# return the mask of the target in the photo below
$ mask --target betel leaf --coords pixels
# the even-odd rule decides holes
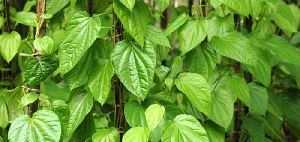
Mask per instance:
[[[213,92],[212,93],[212,107],[209,115],[208,116],[209,118],[222,127],[226,129],[229,127],[233,118],[234,110],[234,104],[236,100],[237,97],[231,92],[234,92],[229,89],[231,84],[229,84],[230,80],[230,78],[228,77],[222,77],[220,80],[216,81]]]
[[[169,6],[170,0],[156,0],[155,2],[157,5],[156,9],[161,12],[162,12]]]
[[[251,84],[249,84],[250,94],[251,102],[249,108],[254,112],[258,114],[264,115],[266,113],[268,105],[268,92],[266,88],[260,86],[253,83]]]
[[[20,102],[19,103],[19,107],[23,107],[28,105],[32,103],[38,99],[39,97],[39,95],[35,93],[31,92],[32,93],[28,93],[26,94],[22,97]]]
[[[54,101],[52,105],[53,105],[53,109],[54,111],[58,116],[60,120],[61,126],[62,131],[61,134],[60,138],[63,139],[67,136],[68,135],[66,135],[69,123],[70,111],[68,106],[65,102],[60,100],[55,100],[57,101]]]
[[[224,142],[225,140],[225,132],[223,128],[210,121],[207,121],[204,123],[204,127],[208,134],[209,138],[211,142]]]
[[[37,14],[32,12],[20,11],[22,12],[18,12],[14,15],[9,18],[17,23],[20,23],[25,25],[28,26],[35,27],[36,25],[36,20]]]
[[[5,129],[9,123],[8,109],[6,104],[5,100],[2,95],[2,93],[1,91],[0,98],[0,127],[3,129]]]
[[[60,64],[60,73],[63,75],[70,71],[80,60],[96,39],[101,27],[101,22],[98,16],[89,17],[89,13],[81,11],[74,14],[74,15],[67,25],[66,30],[67,34],[65,40],[61,43],[58,55],[59,56]]]
[[[148,142],[150,133],[151,132],[147,129],[149,128],[136,127],[129,129],[124,135],[124,136],[122,140],[124,142]]]
[[[0,92],[4,94],[2,95],[4,99],[6,104],[9,104],[9,107],[7,107],[9,119],[9,122],[11,122],[13,121],[20,116],[26,114],[26,112],[24,108],[20,108],[19,105],[19,103],[24,94],[24,93],[21,87],[17,87],[17,88],[10,90],[5,90],[2,92]]]
[[[41,38],[36,38],[33,43],[34,44],[34,48],[36,49],[40,52],[41,52],[42,55],[49,55],[55,51],[54,44],[54,43],[53,39],[47,36],[45,36]]]
[[[195,108],[201,112],[202,112],[207,115],[209,115],[211,106],[212,96],[210,91],[209,90],[207,81],[202,75],[195,73],[181,73],[177,78],[175,82],[176,85],[179,90],[185,94],[191,103]]]
[[[171,34],[172,33],[180,27],[187,21],[188,17],[185,13],[181,15],[177,17],[177,18],[174,22],[169,24],[167,28],[166,30],[165,28],[164,34],[167,35]]]
[[[265,129],[264,120],[259,116],[249,115],[251,116],[243,117],[242,119],[243,123],[242,127],[246,130],[251,137],[250,140],[253,141],[257,141],[257,142],[261,141],[265,141]]]
[[[159,28],[155,26],[149,25],[147,29],[147,33],[146,38],[147,39],[152,42],[156,44],[168,47],[171,47],[168,39],[164,34],[162,30]]]
[[[238,97],[246,106],[251,107],[251,97],[249,92],[249,88],[244,78],[234,75],[236,76],[233,76],[229,77],[228,81],[227,81],[229,85],[228,88],[230,89],[232,94]]]
[[[136,1],[135,5],[132,11],[132,12],[120,3],[119,0],[114,0],[114,2],[113,9],[117,16],[120,20],[124,27],[126,31],[128,31],[131,36],[143,47],[144,45],[145,37],[147,29],[148,23],[152,20],[149,18],[151,18],[149,10],[146,4],[142,1]],[[129,1],[134,1],[132,0],[126,0]]]
[[[132,101],[128,102],[125,106],[125,107],[124,111],[126,120],[128,124],[132,127],[147,127],[147,122],[145,117],[145,113],[143,107],[136,101]]]
[[[224,36],[229,32],[233,30],[235,27],[234,19],[232,15],[230,15],[225,17],[221,17],[215,16],[208,20],[208,26],[209,24],[210,28],[208,28],[208,36],[207,34],[208,40],[210,40],[215,36],[223,37]]]
[[[110,92],[111,88],[111,80],[113,76],[114,72],[112,62],[110,59],[102,59],[97,61],[94,68],[93,67],[93,71],[91,79],[92,79],[89,83],[88,88],[89,86],[89,89],[96,100],[103,105],[105,102]]]
[[[8,133],[8,137],[9,141],[18,142],[25,142],[23,141],[30,142],[44,141],[53,142],[59,142],[60,138],[61,131],[61,127],[60,123],[59,118],[55,113],[49,110],[42,110],[35,112],[31,119],[28,115],[24,115],[19,117],[15,120],[13,121],[11,125]]]
[[[70,90],[72,90],[76,88],[84,85],[88,83],[89,79],[90,78],[86,75],[89,74],[90,74],[91,70],[94,66],[94,61],[95,63],[94,57],[96,57],[96,52],[93,47],[91,48],[90,48],[76,65],[76,66],[71,69],[73,70],[71,70],[63,76],[65,80],[66,80],[70,88]]]
[[[24,67],[24,72],[26,84],[27,85],[30,87],[34,87],[38,85],[39,85],[39,83],[47,78],[52,72],[56,70],[58,66],[58,62],[57,58],[51,56],[33,57],[31,56],[26,59]]]
[[[47,6],[46,5],[47,11],[46,9],[47,13],[54,15],[55,14],[65,7],[70,1],[71,0],[48,0],[46,4]]]
[[[112,58],[115,72],[116,73],[118,77],[127,89],[133,94],[143,99],[144,99],[148,92],[151,86],[154,77],[154,73],[156,64],[156,55],[155,50],[151,47],[146,46],[143,50],[139,45],[138,45],[134,42],[124,40],[117,43],[115,48],[112,54]]]
[[[7,33],[5,32],[0,35],[0,50],[1,54],[5,60],[5,61],[9,63],[17,53],[20,45],[21,43],[21,37],[18,32],[12,31],[11,33]]]
[[[146,109],[145,114],[146,119],[148,127],[150,130],[151,132],[163,119],[163,115],[164,117],[165,110],[164,106],[158,104],[155,104],[151,105]]]
[[[211,40],[211,44],[214,49],[220,54],[223,56],[233,59],[246,64],[255,65],[257,64],[258,58],[256,54],[251,46],[250,40],[244,36],[240,33],[236,32],[231,32],[226,35],[222,37],[215,37]]]
[[[240,14],[244,16],[248,16],[249,12],[249,6],[246,0],[221,0],[223,4],[230,8],[231,9],[239,14]]]
[[[66,129],[66,137],[64,137],[64,140],[67,141],[71,138],[72,134],[74,133],[77,128],[81,123],[92,108],[93,104],[93,98],[91,94],[87,92],[88,93],[80,92],[76,92],[71,98],[69,103],[68,104],[70,112],[70,115],[68,125]]]
[[[179,32],[178,38],[179,37],[180,50],[182,55],[183,55],[194,48],[202,42],[205,38],[207,34],[208,24],[207,20],[203,19],[198,19],[200,20],[195,20],[187,21],[187,23],[181,27],[180,28],[178,32]]]
[[[219,7],[222,3],[223,0],[211,0],[209,1],[211,5],[215,8]]]
[[[200,142],[198,141],[204,142],[208,142],[209,140],[207,133],[198,120],[194,117],[190,115],[182,114],[175,117],[174,121],[170,121],[167,123],[165,125],[163,129],[163,135],[161,139],[162,142]]]
[[[119,129],[117,129],[113,127],[107,129],[103,129],[97,130],[97,132],[93,134],[92,139],[93,142],[119,142],[120,140],[120,134],[118,130]]]
[[[247,1],[246,5],[247,3],[249,7],[250,16],[251,15],[254,17],[258,17],[263,11],[265,4],[264,0],[247,0]]]
[[[121,3],[125,6],[131,11],[132,11],[135,4],[136,0],[120,0]]]

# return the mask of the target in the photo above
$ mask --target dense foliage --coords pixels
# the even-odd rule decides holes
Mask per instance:
[[[297,141],[300,137],[300,34],[299,30],[300,18],[300,1],[286,0],[126,0],[0,0],[0,25],[1,29],[0,42],[0,80],[0,142],[65,142],[69,141],[92,142],[200,142],[247,141],[259,142],[284,141]]]

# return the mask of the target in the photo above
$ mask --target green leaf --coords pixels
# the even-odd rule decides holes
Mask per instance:
[[[149,25],[147,30],[147,34],[146,38],[150,41],[156,44],[168,47],[172,47],[171,46],[168,39],[165,35],[161,29],[155,26]]]
[[[234,92],[238,90],[231,90],[231,89],[234,84],[230,84],[231,80],[231,78],[229,77],[224,77],[217,81],[217,82],[213,92],[212,93],[212,105],[210,113],[208,116],[209,118],[222,127],[226,129],[229,127],[233,118],[234,110],[234,104],[236,100],[236,97]],[[240,84],[236,84],[234,85],[238,85]]]
[[[41,83],[40,88],[41,94],[45,94],[51,98],[55,100],[58,100],[67,101],[69,97],[70,93],[70,88],[69,88],[67,83],[65,82],[63,82],[57,83],[49,79],[46,79]]]
[[[207,115],[210,113],[211,104],[212,98],[212,96],[209,90],[207,81],[202,75],[195,73],[181,73],[177,78],[175,82],[176,85],[179,90],[185,94],[191,103],[198,111],[202,112]]]
[[[23,11],[28,12],[30,11],[32,7],[36,5],[36,1],[27,1],[23,9]]]
[[[268,3],[272,9],[273,10],[272,13],[273,14],[271,18],[282,30],[289,33],[296,32],[298,27],[296,19],[293,14],[292,10],[290,8],[285,2],[278,0],[270,0],[272,1]]]
[[[9,123],[8,109],[4,98],[3,97],[1,93],[0,98],[0,127],[3,129],[5,129]]]
[[[153,80],[156,63],[156,54],[153,48],[151,47],[146,47],[143,49],[135,43],[125,40],[122,41],[117,43],[117,44],[112,54],[112,56],[114,67],[115,73],[116,73],[118,77],[127,89],[133,94],[143,99],[144,99],[148,92],[152,84]]]
[[[248,16],[249,12],[249,6],[246,0],[221,0],[224,5],[225,5],[239,14],[243,15],[244,16]]]
[[[257,17],[263,12],[265,4],[264,0],[248,0],[247,3],[249,7],[250,16],[251,14],[253,17]]]
[[[111,60],[103,59],[96,62],[93,73],[92,74],[92,80],[90,81],[88,86],[92,94],[97,101],[103,105],[105,102],[110,92],[111,88],[111,80],[114,74],[114,72],[112,62]]]
[[[41,38],[36,38],[33,43],[34,44],[34,48],[38,50],[40,52],[41,52],[42,55],[49,55],[55,51],[56,49],[54,47],[54,43],[53,39],[47,36],[45,36]]]
[[[175,117],[174,121],[166,123],[163,129],[163,134],[162,139],[161,137],[162,142],[200,142],[198,141],[204,142],[208,142],[209,140],[207,133],[205,130],[196,118],[190,115],[182,114]]]
[[[205,46],[199,46],[192,50],[191,52],[187,53],[185,60],[185,64],[189,71],[189,72],[198,73],[202,75],[208,80],[213,74],[215,67],[216,67],[217,57],[216,53],[213,51],[214,50],[207,45],[203,45]]]
[[[5,21],[5,20],[3,16],[0,16],[0,27],[1,29],[3,25]]]
[[[210,41],[214,36],[224,37],[222,36],[224,36],[229,32],[233,30],[234,30],[235,26],[234,20],[233,16],[222,17],[214,16],[216,17],[212,17],[209,21],[208,19],[208,24],[210,28],[208,28],[208,34],[207,36]]]
[[[53,15],[60,11],[68,4],[70,0],[48,0],[46,5],[47,10],[46,10],[48,14],[52,14]]]
[[[188,18],[188,17],[185,13],[183,14],[182,14],[179,16],[177,18],[174,22],[169,24],[167,28],[168,29],[165,29],[164,33],[165,35],[169,35],[179,28],[185,23],[186,23],[186,22]]]
[[[211,5],[215,8],[219,7],[222,3],[223,0],[211,0],[209,1]]]
[[[233,59],[246,64],[255,65],[258,61],[257,56],[251,46],[250,40],[244,36],[240,33],[236,32],[232,32],[230,33],[229,33],[223,37],[215,37],[211,40],[211,44],[214,49],[220,54],[223,56]]]
[[[151,132],[147,129],[149,128],[135,127],[130,129],[124,134],[124,136],[122,140],[124,142],[148,142],[149,137],[150,133]]]
[[[34,87],[38,85],[39,85],[39,83],[47,78],[52,72],[56,70],[58,65],[58,61],[57,58],[50,56],[43,56],[38,59],[38,58],[30,56],[26,59],[24,67],[24,72],[26,83],[29,87]]]
[[[69,22],[66,28],[67,34],[65,40],[61,43],[59,52],[58,54],[60,62],[60,73],[63,75],[71,70],[81,59],[96,39],[101,27],[101,23],[99,17],[95,16],[91,17],[88,16],[90,15],[86,12],[77,12],[79,13],[75,13],[75,14]]]
[[[145,117],[145,113],[143,108],[138,102],[134,101],[132,101],[128,102],[125,106],[125,107],[124,111],[126,120],[128,124],[132,127],[147,127],[147,122]]]
[[[158,104],[155,104],[151,105],[146,109],[145,114],[146,119],[148,127],[150,130],[151,131],[160,123],[163,118],[165,111],[165,110],[164,106]]]
[[[74,133],[76,129],[81,123],[89,112],[91,111],[93,104],[93,98],[91,94],[89,93],[76,92],[72,97],[70,100],[69,104],[68,104],[70,112],[70,117],[68,125],[66,129],[66,137],[64,137],[64,140],[67,141],[71,138],[72,134]]]
[[[7,33],[5,32],[0,35],[0,50],[1,54],[5,60],[5,61],[9,63],[17,53],[20,45],[21,43],[21,37],[18,32],[12,31],[11,33]]]
[[[133,10],[136,0],[120,0],[121,3],[125,6],[131,11],[133,11]]]
[[[243,123],[242,127],[246,129],[248,133],[251,137],[251,141],[257,141],[257,142],[261,141],[265,141],[265,132],[264,123],[262,119],[260,118],[262,117],[256,116],[250,116],[252,115],[245,117],[242,118]]]
[[[255,84],[249,84],[250,92],[250,98],[251,102],[249,108],[253,111],[258,114],[265,115],[266,111],[267,111],[268,103],[268,92],[266,88],[259,86]]]
[[[8,133],[8,137],[9,141],[18,142],[25,142],[23,141],[30,142],[42,141],[55,142],[59,142],[60,138],[61,130],[61,126],[59,121],[59,117],[53,112],[49,110],[41,110],[36,112],[35,112],[31,118],[27,115],[20,116],[20,117],[13,121],[11,125]]]
[[[152,20],[149,18],[151,18],[149,10],[146,4],[142,1],[136,1],[135,5],[132,11],[132,12],[129,10],[118,1],[120,0],[114,0],[114,2],[113,9],[117,16],[120,20],[124,27],[126,31],[128,31],[131,36],[143,47],[144,45],[145,37],[147,29],[148,23]],[[135,1],[133,0],[126,0],[129,1]]]
[[[25,25],[28,26],[35,27],[36,25],[36,20],[37,14],[32,12],[20,11],[22,12],[17,12],[15,15],[10,17],[10,19],[16,22],[16,23],[20,23]]]
[[[239,98],[246,106],[250,107],[251,105],[251,97],[249,92],[249,88],[246,82],[242,77],[237,76],[233,76],[227,81],[230,85],[228,86],[231,91],[231,93]]]
[[[119,142],[120,140],[120,134],[118,130],[119,129],[117,129],[113,127],[107,129],[103,129],[97,130],[97,132],[93,134],[92,138],[93,142]]]
[[[28,105],[32,103],[38,99],[39,95],[35,93],[30,93],[26,94],[22,97],[20,102],[19,103],[19,107],[23,107]]]
[[[181,55],[183,55],[197,46],[204,40],[207,34],[208,24],[207,20],[201,19],[197,20],[193,20],[189,21],[179,29],[179,35],[178,35],[180,47]]]
[[[84,85],[88,83],[89,79],[90,78],[86,75],[91,73],[91,69],[93,69],[95,61],[93,58],[96,57],[96,52],[93,47],[91,48],[90,48],[76,65],[74,68],[64,75],[64,78],[67,82],[70,88],[70,90],[72,90],[76,88]]]
[[[157,5],[156,8],[158,11],[162,12],[169,6],[170,0],[155,0],[155,4]]]
[[[62,140],[67,137],[68,125],[69,125],[70,111],[68,106],[65,102],[60,100],[57,100],[53,102],[53,108],[54,112],[58,115],[61,125],[61,130],[62,128],[60,139],[61,137],[61,141]]]
[[[206,121],[208,122],[204,123],[204,127],[207,132],[211,142],[224,142],[225,140],[225,133],[223,128],[215,124],[210,121]]]

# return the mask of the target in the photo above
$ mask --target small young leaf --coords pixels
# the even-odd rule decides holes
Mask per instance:
[[[0,50],[1,54],[5,60],[5,61],[9,63],[17,53],[20,45],[21,43],[21,37],[18,32],[12,31],[11,33],[7,33],[5,32],[0,35]]]
[[[54,43],[53,39],[47,36],[42,37],[44,38],[36,38],[33,43],[34,44],[34,48],[38,50],[40,52],[41,52],[42,55],[49,55],[55,51],[56,49],[54,47]]]
[[[178,16],[176,20],[172,23],[169,24],[167,28],[164,32],[165,35],[167,36],[174,32],[176,30],[180,27],[187,21],[188,17],[186,14],[181,14],[183,15]]]
[[[19,102],[19,107],[23,107],[28,105],[32,103],[38,99],[39,95],[35,93],[27,93],[29,94],[25,94],[21,99],[20,104]]]

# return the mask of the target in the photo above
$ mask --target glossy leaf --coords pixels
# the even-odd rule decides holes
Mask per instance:
[[[119,129],[117,129],[113,127],[106,129],[101,129],[97,131],[97,132],[93,134],[92,138],[93,142],[119,142],[120,140],[120,134],[118,130]]]
[[[168,47],[172,47],[171,46],[167,37],[166,37],[161,29],[155,26],[149,25],[147,31],[147,36],[146,38],[150,41],[156,44]]]
[[[148,142],[150,133],[150,131],[146,128],[139,127],[135,127],[130,129],[124,134],[122,141],[125,142]]]
[[[211,142],[224,142],[225,140],[225,133],[223,128],[211,122],[206,122],[204,125],[204,127],[208,134],[209,138]]]
[[[187,21],[188,17],[186,14],[181,14],[183,15],[178,16],[176,20],[172,23],[170,23],[165,31],[164,30],[165,35],[168,35],[172,33],[180,27]]]
[[[235,28],[234,20],[233,16],[221,17],[214,16],[216,17],[212,17],[209,21],[208,19],[208,25],[212,28],[208,28],[208,39],[210,40],[215,36],[223,37],[224,36]]]
[[[248,16],[249,12],[249,8],[248,4],[246,0],[221,0],[223,4],[227,6],[231,9],[237,13],[242,15],[244,16]]]
[[[9,63],[14,57],[17,53],[20,45],[21,43],[21,37],[18,32],[12,31],[11,33],[7,33],[5,32],[0,35],[0,51],[2,56],[5,60],[5,61]]]
[[[79,13],[75,13],[75,14],[69,22],[66,28],[67,34],[65,40],[61,43],[58,55],[59,56],[60,64],[60,73],[63,75],[70,71],[70,70],[76,66],[76,65],[84,55],[85,53],[91,46],[96,39],[101,27],[101,22],[98,16],[89,17],[88,13],[84,12],[77,12]]]
[[[250,106],[249,106],[251,110],[258,114],[265,115],[266,111],[267,111],[268,103],[268,92],[266,88],[253,84],[251,84],[249,85],[250,91],[250,95],[251,101]]]
[[[244,36],[240,33],[236,32],[233,32],[229,33],[223,37],[215,37],[211,40],[211,44],[214,49],[220,54],[229,58],[231,58],[238,61],[246,64],[255,65],[258,61],[257,56],[251,46],[250,40]]]
[[[31,26],[35,27],[36,25],[36,18],[37,14],[32,12],[20,11],[22,12],[17,12],[14,16],[10,17],[11,19],[12,20],[16,22],[16,23],[20,23],[25,25],[27,26]]]
[[[0,98],[0,127],[3,129],[5,129],[9,123],[8,109],[4,98],[3,97],[1,93]]]
[[[208,142],[209,140],[207,133],[197,119],[190,115],[182,114],[183,115],[178,115],[174,120],[174,121],[166,123],[163,129],[163,135],[161,139],[162,142],[186,142],[184,141],[193,142],[200,142],[198,141]]]
[[[35,93],[30,93],[26,94],[22,97],[20,103],[19,101],[19,106],[22,107],[26,106],[32,103],[38,99],[39,95]]]
[[[207,21],[203,19],[198,19],[200,20],[193,20],[189,21],[179,29],[179,33],[178,37],[179,37],[180,50],[182,55],[183,55],[194,48],[202,42],[205,38],[207,34],[208,23]]]
[[[120,20],[124,27],[126,31],[128,31],[131,36],[143,47],[144,45],[147,28],[148,24],[151,20],[150,17],[151,19],[150,13],[146,4],[142,1],[136,1],[135,5],[132,11],[132,12],[124,6],[122,6],[124,5],[118,1],[120,0],[114,0],[114,5],[113,9],[117,16]],[[131,2],[136,0],[123,0],[126,1],[130,1],[130,4]]]
[[[135,4],[135,1],[137,0],[120,0],[121,3],[125,6],[131,11],[132,11]]]
[[[64,8],[70,1],[71,0],[48,0],[46,4],[47,8],[46,6],[47,10],[47,13],[54,15],[55,14]]]
[[[58,62],[57,58],[50,56],[43,56],[38,59],[39,58],[33,57],[31,56],[26,59],[24,67],[24,72],[26,83],[29,87],[33,87],[37,86],[40,82],[46,79],[52,72],[56,70],[58,66]]]
[[[61,127],[58,116],[53,112],[49,110],[41,110],[36,112],[35,112],[31,118],[27,115],[20,116],[20,117],[13,121],[9,130],[8,137],[10,141],[18,142],[22,142],[24,141],[29,142],[44,141],[55,142],[59,142],[60,138],[61,131]]]
[[[210,91],[209,90],[207,81],[202,75],[195,73],[181,73],[177,78],[175,82],[176,85],[179,90],[184,93],[192,104],[198,111],[202,112],[207,115],[209,115],[211,106],[212,96]]]
[[[145,113],[143,108],[138,102],[134,101],[132,101],[128,102],[125,106],[125,107],[124,111],[126,120],[128,124],[132,127],[147,127],[147,122],[145,117]]]
[[[54,43],[53,39],[47,36],[42,37],[44,38],[39,38],[35,39],[33,43],[35,48],[36,49],[40,52],[41,52],[42,55],[49,55],[55,51],[54,44]]]
[[[151,131],[162,121],[165,111],[165,110],[164,106],[158,104],[154,104],[152,105],[151,105],[146,109],[145,114],[146,119],[148,127],[150,130]]]
[[[230,85],[228,86],[231,91],[231,93],[239,98],[246,106],[250,107],[251,105],[251,97],[249,92],[249,88],[246,82],[242,77],[236,76],[232,76],[228,81],[228,82]]]
[[[116,73],[118,77],[124,85],[132,94],[144,99],[148,92],[151,86],[153,80],[155,67],[156,65],[156,55],[154,49],[151,47],[144,47],[144,49],[143,49],[138,45],[136,43],[125,40],[122,41],[117,43],[116,47],[112,54],[112,58],[115,72]]]
[[[61,137],[60,135],[61,140],[65,139],[67,136],[68,127],[69,123],[70,115],[70,111],[68,106],[64,101],[58,100],[53,102],[53,108],[54,112],[58,115],[61,125]]]

